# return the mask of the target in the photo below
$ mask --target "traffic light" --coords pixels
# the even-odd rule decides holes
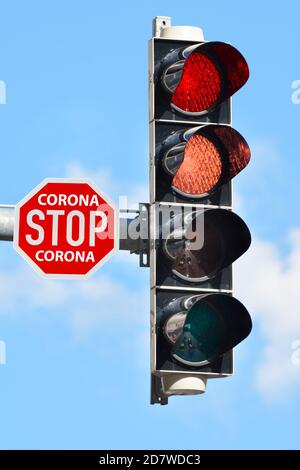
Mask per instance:
[[[250,157],[250,149],[244,138],[234,129],[227,125],[207,124],[189,128],[185,127],[175,130],[173,122],[170,126],[158,122],[155,130],[156,140],[156,157],[160,164],[156,166],[156,180],[154,197],[156,201],[173,202],[201,202],[208,199],[212,202],[217,202],[215,193],[240,172],[248,164]],[[228,193],[223,195],[223,204],[229,201]]]
[[[162,306],[158,316],[159,320],[158,329],[158,362],[160,367],[171,367],[174,358],[177,365],[188,366],[195,368],[210,364],[217,360],[220,355],[230,350],[247,336],[251,330],[251,319],[245,307],[236,299],[226,294],[214,293],[197,294],[193,293],[185,293],[177,297],[168,299]],[[174,370],[173,366],[170,370]]]
[[[249,229],[241,218],[232,211],[232,179],[248,165],[250,158],[250,149],[244,137],[231,126],[231,98],[248,80],[249,72],[246,60],[236,48],[223,42],[204,42],[200,28],[171,27],[169,17],[157,17],[154,21],[154,36],[149,43],[149,116],[150,138],[150,225],[151,313],[151,403],[166,404],[170,395],[204,393],[207,378],[229,376],[233,374],[233,348],[248,336],[252,327],[251,318],[246,308],[232,294],[232,263],[249,248],[251,241]]]

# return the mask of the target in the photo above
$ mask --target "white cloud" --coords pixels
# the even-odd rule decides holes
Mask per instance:
[[[143,184],[128,180],[118,181],[112,176],[111,172],[106,169],[101,168],[94,170],[88,169],[86,168],[78,162],[71,162],[66,167],[65,171],[67,177],[80,178],[88,178],[95,182],[98,187],[101,190],[110,197],[118,202],[121,209],[136,209],[139,202],[146,202],[149,200],[148,189],[148,184]]]
[[[234,179],[233,190],[234,195],[233,200],[235,211],[239,212],[255,213],[260,208],[262,203],[266,204],[279,212],[283,205],[282,194],[286,193],[286,182],[288,179],[288,172],[286,164],[281,155],[278,148],[274,142],[267,140],[255,141],[251,143],[251,159],[248,166]],[[257,218],[257,223],[265,222]],[[276,191],[269,190],[273,187]]]
[[[293,364],[292,359],[293,350],[292,345],[295,340],[300,339],[300,290],[299,286],[300,274],[300,229],[293,229],[289,235],[290,249],[289,254],[281,253],[274,243],[257,240],[254,240],[250,249],[235,265],[235,294],[247,307],[254,318],[254,326],[260,329],[263,338],[266,342],[262,357],[258,359],[256,350],[252,354],[253,360],[258,363],[256,374],[256,384],[259,390],[266,398],[275,400],[283,398],[287,392],[291,392],[294,387],[300,387],[300,367]]]
[[[274,243],[255,239],[250,249],[242,258],[235,263],[235,285],[234,294],[246,305],[254,319],[254,325],[264,342],[262,357],[258,357],[257,351],[253,351],[252,355],[256,370],[256,387],[268,400],[281,398],[287,392],[300,385],[300,366],[292,362],[293,343],[300,338],[300,289],[298,285],[300,277],[300,229],[295,229],[289,234],[290,251],[288,255],[282,254]],[[20,313],[24,310],[41,309],[54,312],[59,308],[64,313],[77,340],[88,338],[91,332],[99,331],[103,326],[107,331],[117,326],[132,340],[129,330],[140,324],[133,341],[140,350],[143,364],[146,350],[145,342],[148,337],[148,286],[142,291],[134,291],[121,280],[105,276],[101,272],[84,282],[69,282],[48,281],[40,278],[27,267],[16,268],[14,272],[0,272],[0,293],[1,297],[0,314],[9,313]],[[148,185],[137,185],[129,181],[119,182],[114,179],[109,171],[101,169],[93,171],[85,168],[79,163],[73,162],[66,167],[66,174],[70,177],[87,177],[94,181],[104,192],[113,197],[127,193],[130,202],[148,201]],[[254,151],[257,155],[263,153],[268,157],[258,163],[259,171],[253,169],[250,174],[250,180],[255,181],[256,187],[252,199],[254,205],[256,197],[265,187],[265,176],[260,182],[254,174],[267,174],[269,167],[274,172],[273,179],[277,179],[278,155],[268,144],[262,144],[255,147]],[[118,256],[118,263],[126,263],[128,268],[139,265],[136,256],[121,252]],[[239,191],[236,200],[239,207],[238,214],[249,206]]]
[[[0,295],[2,300],[0,304],[0,315],[21,315],[36,314],[55,315],[59,312],[63,315],[70,327],[76,340],[87,340],[91,334],[101,331],[103,327],[108,331],[112,328],[124,329],[126,331],[135,325],[138,334],[144,325],[143,321],[149,310],[147,291],[143,289],[137,292],[131,287],[109,276],[98,273],[89,279],[81,281],[66,281],[48,280],[40,277],[29,267],[20,263],[13,271],[0,273]]]
[[[119,349],[126,347],[133,347],[138,352],[134,355],[140,363],[140,357],[145,357],[149,342],[145,343],[143,340],[148,329],[150,311],[148,286],[135,289],[134,278],[138,272],[138,257],[127,252],[119,252],[110,263],[117,263],[126,278],[118,275],[109,275],[101,270],[88,279],[80,281],[65,281],[49,280],[39,277],[22,259],[10,270],[0,271],[0,315],[8,315],[12,318],[22,316],[34,323],[44,318],[46,322],[60,314],[63,323],[67,324],[70,332],[70,339],[76,342],[88,341],[92,338],[103,338],[103,331],[105,339],[112,338],[113,344],[117,344]],[[128,189],[127,193],[130,205],[147,201],[148,186],[136,185],[132,182],[118,182],[111,176],[110,172],[104,169],[93,171],[86,169],[80,164],[75,162],[68,165],[65,172],[68,177],[87,177],[96,183],[103,192],[114,198],[118,195],[126,194],[124,189]]]

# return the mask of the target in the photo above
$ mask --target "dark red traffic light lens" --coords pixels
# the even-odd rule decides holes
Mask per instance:
[[[238,50],[232,46],[228,44],[220,42],[211,42],[204,45],[209,54],[213,54],[220,65],[226,77],[226,86],[224,90],[224,99],[227,99],[240,89],[247,81],[249,77],[249,69],[246,60]]]
[[[248,144],[241,134],[234,129],[228,126],[213,126],[212,131],[215,136],[219,139],[223,146],[226,150],[227,160],[227,171],[224,180],[224,184],[233,178],[241,171],[246,167],[250,160],[251,152]]]

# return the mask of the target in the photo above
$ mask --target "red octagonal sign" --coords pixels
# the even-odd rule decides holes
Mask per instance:
[[[86,277],[100,267],[114,252],[117,248],[118,237],[117,224],[117,209],[113,203],[96,188],[94,184],[86,180],[64,179],[46,179],[22,200],[16,206],[14,233],[14,248],[42,275],[49,278],[79,278]]]

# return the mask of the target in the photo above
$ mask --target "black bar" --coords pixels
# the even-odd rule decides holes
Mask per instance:
[[[75,468],[100,468],[107,465],[112,467],[133,469],[145,465],[166,465],[173,467],[178,465],[182,468],[186,465],[195,466],[202,465],[212,468],[211,465],[215,463],[220,465],[230,463],[235,463],[247,465],[260,464],[267,465],[274,461],[277,465],[285,463],[290,460],[294,464],[300,461],[300,455],[299,451],[239,451],[197,450],[158,450],[154,451],[142,450],[101,450],[81,451],[77,450],[71,451],[6,451],[4,450],[0,452],[0,467],[6,470],[21,468],[40,469],[45,467],[50,468],[55,465],[58,468],[70,468],[71,464]]]

